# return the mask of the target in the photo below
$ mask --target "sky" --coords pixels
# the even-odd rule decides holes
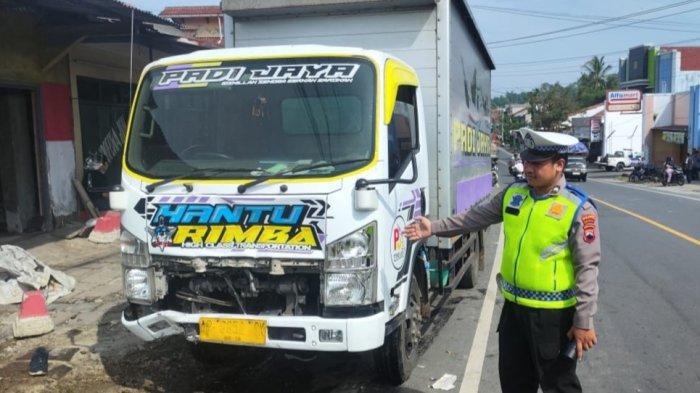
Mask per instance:
[[[630,47],[645,44],[661,45],[676,42],[680,45],[700,45],[700,0],[468,0],[478,27],[496,65],[496,69],[492,75],[492,97],[496,97],[508,91],[527,91],[545,82],[567,84],[575,81],[581,73],[581,67],[591,56],[605,54],[605,62],[613,66],[612,72],[617,72],[618,59],[625,56]],[[137,7],[158,14],[165,6],[188,5],[217,5],[217,0],[129,0]],[[558,30],[566,30],[559,33],[548,35],[539,35]],[[537,37],[518,40],[512,39],[533,35]],[[599,22],[609,18],[619,18],[605,23]],[[572,28],[581,25],[589,25],[584,28]],[[659,9],[654,12],[645,12],[653,9]],[[638,15],[624,17],[634,13]]]

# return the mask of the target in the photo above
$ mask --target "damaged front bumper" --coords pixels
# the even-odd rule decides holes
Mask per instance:
[[[199,341],[196,328],[201,317],[266,320],[268,332],[265,344],[260,347],[296,350],[350,352],[359,352],[371,350],[379,347],[384,344],[386,318],[383,313],[358,318],[332,319],[315,316],[293,316],[295,317],[206,313],[196,314],[186,313],[170,310],[163,310],[131,320],[122,315],[122,324],[135,335],[146,341],[150,341],[177,334],[187,334],[189,339]],[[342,341],[336,342],[321,341],[319,333],[324,330],[342,331]]]

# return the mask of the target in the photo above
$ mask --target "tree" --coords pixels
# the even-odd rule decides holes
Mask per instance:
[[[526,102],[527,98],[528,92],[523,92],[517,93],[512,91],[508,91],[500,96],[493,98],[491,104],[493,108],[500,107],[504,107],[510,104],[522,104]]]
[[[579,107],[586,107],[600,102],[605,99],[606,90],[615,89],[619,86],[619,81],[617,75],[611,74],[606,74],[613,68],[609,65],[605,64],[604,57],[595,56],[582,66],[584,72],[576,83],[577,95],[577,103]]]
[[[571,85],[566,87],[561,86],[559,83],[552,84],[544,83],[540,87],[533,90],[528,97],[528,101],[532,118],[532,124],[535,129],[542,129],[555,131],[561,129],[561,124],[576,107],[574,89]]]
[[[590,86],[597,90],[606,88],[606,75],[612,68],[612,66],[605,64],[604,56],[599,57],[595,56],[584,64],[583,68],[585,72],[583,76],[582,76]]]

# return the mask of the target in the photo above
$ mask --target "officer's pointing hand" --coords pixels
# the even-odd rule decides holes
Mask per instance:
[[[406,226],[403,233],[409,240],[414,241],[425,238],[429,237],[432,233],[431,224],[430,220],[425,217],[419,216],[414,221],[414,222]]]

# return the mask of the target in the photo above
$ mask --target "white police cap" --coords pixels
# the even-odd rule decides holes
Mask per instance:
[[[578,139],[570,135],[554,132],[547,132],[537,131],[527,128],[522,128],[517,131],[522,138],[523,143],[526,148],[521,154],[521,158],[526,161],[543,161],[551,158],[559,154],[567,154],[570,148],[579,143]]]

